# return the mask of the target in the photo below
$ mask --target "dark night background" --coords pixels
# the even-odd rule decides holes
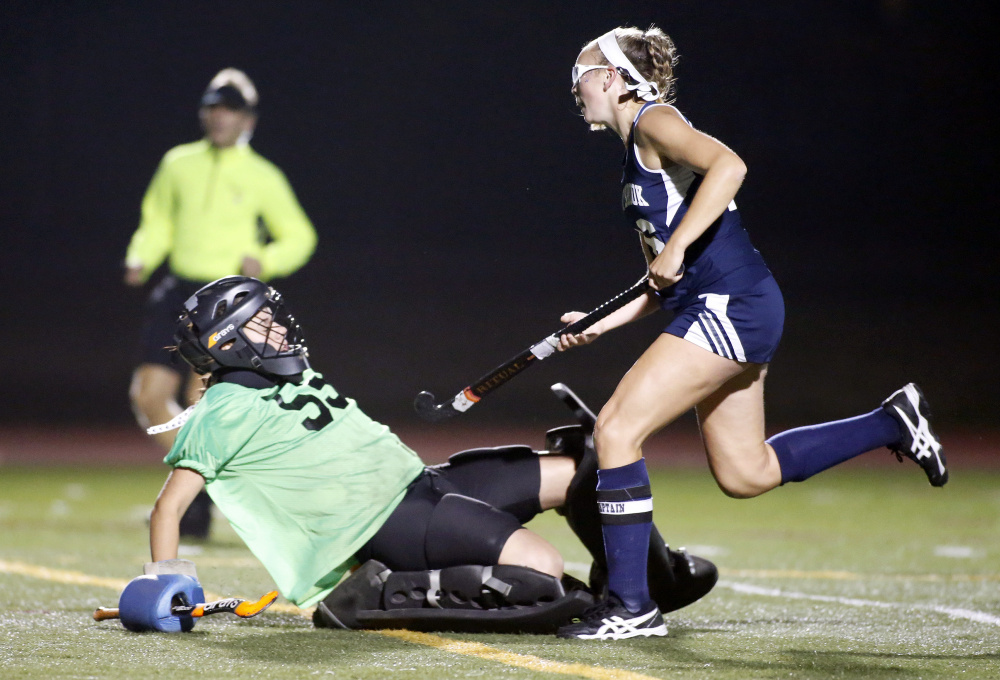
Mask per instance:
[[[660,25],[680,48],[678,106],[701,129],[730,145],[750,166],[738,201],[746,227],[786,293],[787,316],[784,340],[769,375],[769,428],[844,417],[868,410],[907,380],[921,382],[944,427],[993,426],[997,402],[997,344],[996,163],[994,36],[986,5],[890,0],[714,2],[496,3],[186,2],[152,3],[6,1],[0,5],[1,281],[6,301],[1,424],[129,424],[128,388],[145,294],[121,284],[121,260],[139,216],[139,203],[159,159],[169,147],[198,138],[196,104],[210,77],[226,65],[245,69],[262,93],[254,147],[284,170],[321,236],[317,254],[303,270],[278,284],[303,322],[316,367],[375,418],[413,426],[412,397],[423,388],[443,399],[556,328],[562,311],[590,309],[632,283],[645,270],[636,237],[618,207],[621,143],[610,133],[589,133],[572,103],[569,70],[582,44],[616,25]],[[467,424],[546,423],[566,417],[546,386],[563,380],[597,407],[666,321],[656,316],[531,369],[464,416]]]

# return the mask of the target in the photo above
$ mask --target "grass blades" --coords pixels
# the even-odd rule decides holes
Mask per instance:
[[[673,547],[684,546],[717,562],[722,575],[718,587],[704,600],[667,617],[669,637],[610,643],[559,640],[548,636],[475,635],[320,631],[283,599],[256,618],[206,617],[188,634],[131,634],[116,621],[96,622],[90,618],[97,606],[116,606],[119,588],[139,573],[148,556],[145,517],[166,475],[166,468],[0,467],[0,664],[5,678],[173,678],[208,673],[215,677],[272,678],[336,677],[362,680],[470,678],[589,678],[637,680],[643,678],[1000,678],[1000,472],[958,470],[944,489],[932,489],[914,465],[869,469],[848,466],[752,500],[732,501],[719,492],[706,469],[653,468],[656,523]],[[222,519],[208,542],[186,546],[207,592],[251,598],[274,588],[267,574]],[[560,517],[550,511],[530,525],[562,549],[571,572],[582,577],[590,559]]]

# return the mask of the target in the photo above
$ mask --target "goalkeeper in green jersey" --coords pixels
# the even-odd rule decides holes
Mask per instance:
[[[198,403],[150,433],[180,429],[165,462],[173,468],[157,500],[150,521],[150,544],[154,562],[177,559],[180,517],[203,488],[270,574],[284,597],[303,608],[322,602],[353,567],[373,560],[391,570],[418,572],[468,565],[508,565],[530,569],[558,580],[563,574],[563,558],[549,542],[522,525],[541,511],[558,507],[595,558],[592,586],[601,587],[604,552],[599,520],[590,497],[577,502],[573,497],[593,495],[597,460],[584,435],[565,431],[555,452],[537,452],[524,445],[468,451],[453,455],[447,464],[428,467],[385,426],[369,418],[310,367],[302,331],[277,291],[253,277],[227,276],[200,289],[186,301],[174,337],[178,354],[206,379],[207,388]],[[651,555],[662,562],[650,574],[661,582],[667,610],[682,607],[710,590],[716,579],[715,567],[705,560],[669,550],[661,542]]]

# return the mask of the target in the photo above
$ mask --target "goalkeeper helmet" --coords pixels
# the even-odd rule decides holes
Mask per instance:
[[[177,322],[174,338],[180,355],[200,374],[214,373],[228,369],[244,369],[272,376],[289,376],[298,374],[308,368],[308,353],[300,327],[285,305],[282,296],[273,288],[257,279],[241,276],[229,276],[204,286],[185,302],[183,312]]]

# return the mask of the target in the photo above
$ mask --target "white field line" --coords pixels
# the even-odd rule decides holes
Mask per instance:
[[[591,562],[564,562],[564,570],[581,576],[585,581],[588,577],[591,566]]]
[[[919,582],[936,582],[940,583],[959,582],[1000,582],[1000,574],[897,574],[861,573],[825,570],[813,571],[781,569],[723,569],[719,569],[721,575],[730,577],[761,578],[814,579],[827,580],[856,580],[860,581],[881,580]]]
[[[934,611],[952,617],[1000,627],[1000,617],[975,610],[934,605],[906,604],[842,597],[815,595],[800,592],[757,586],[733,581],[721,580],[717,585],[743,594],[836,603],[854,606]],[[1000,581],[1000,575],[994,574],[968,575],[964,574],[941,575],[937,574],[861,574],[852,572],[836,571],[764,570],[733,570],[721,569],[721,574],[732,577],[840,580],[871,580],[880,579],[928,582],[955,582]],[[581,562],[566,562],[565,570],[586,576],[589,572],[590,564]]]
[[[743,594],[834,603],[853,606],[908,610],[919,610],[932,611],[943,614],[956,619],[963,619],[995,626],[1000,626],[1000,617],[970,609],[946,607],[937,605],[905,604],[853,598],[810,594],[776,588],[770,588],[729,581],[719,581],[717,585]]]

